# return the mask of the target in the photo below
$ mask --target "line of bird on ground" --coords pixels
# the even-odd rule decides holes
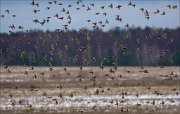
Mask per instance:
[[[81,89],[87,90],[89,88],[96,88],[95,92],[94,90],[94,95],[101,95],[106,93],[107,92],[112,92],[111,87],[104,88],[101,86],[97,87],[96,82],[98,82],[98,76],[97,78],[95,74],[96,72],[92,70],[91,71],[87,71],[91,76],[90,79],[92,83],[93,81],[92,86],[85,86]],[[129,93],[127,91],[123,90],[121,94],[122,95],[122,99],[118,100],[113,100],[107,101],[112,105],[119,106],[127,101],[126,99],[126,95],[127,97]],[[57,105],[59,104],[59,100],[57,98],[53,98],[53,96],[47,94],[49,93],[43,90],[41,95],[44,97],[47,97],[47,99],[53,99],[51,100],[55,102],[53,103]],[[103,76],[108,77],[112,74],[116,74],[115,73],[118,69],[119,68],[115,66],[115,67],[110,68],[110,70]],[[169,73],[171,74],[165,75],[160,75],[160,77],[174,77],[169,80],[168,78],[168,81],[177,79],[177,74],[173,72]],[[66,78],[71,78],[69,77],[74,75],[67,70],[69,69],[65,67],[61,69],[63,70],[62,71],[66,73],[68,77]],[[39,91],[40,88],[37,87],[31,84],[29,92],[30,91]],[[161,92],[163,91],[154,90],[152,93],[158,96],[160,96],[165,95]],[[151,104],[153,105],[151,106],[156,106],[156,101],[155,99],[153,100],[147,100],[146,103],[150,105]],[[24,73],[26,76],[30,76],[31,72],[37,69],[32,66],[29,70],[31,71],[30,74],[27,72],[30,72],[26,70]],[[125,107],[121,107],[121,112],[131,112],[131,109]],[[172,87],[172,93],[178,96],[179,95],[179,91],[174,87]],[[148,70],[143,68],[138,72],[149,73],[150,71]],[[115,85],[115,87],[127,87],[125,81],[121,86],[119,85]],[[62,90],[64,88],[63,85],[60,85],[54,88],[58,89]],[[68,96],[66,95],[62,95],[64,94],[60,92],[58,96],[59,97],[63,100],[63,96]],[[82,66],[80,66],[79,69],[80,70],[76,72],[86,71]],[[49,70],[46,71],[51,72],[55,70],[57,70],[52,67],[49,67]],[[24,100],[22,99],[19,100],[18,104],[23,105]],[[162,99],[163,100],[159,103],[162,105],[166,105],[166,101]],[[145,91],[146,89],[149,91],[151,90],[151,86],[145,86]],[[164,82],[167,80],[163,79],[162,78],[162,83],[159,84],[165,87]],[[15,84],[11,84],[13,85],[12,87],[17,90],[19,87]],[[77,76],[77,78],[81,79],[79,81],[81,84],[83,81],[81,76]],[[141,94],[137,92],[135,95],[137,98],[138,99]],[[69,97],[71,97],[71,99],[74,95],[73,92],[70,92]],[[176,101],[172,99],[167,100],[172,103],[175,103]],[[92,110],[95,110],[99,107],[95,105],[95,106],[92,107]],[[137,86],[144,86],[142,80],[142,85],[139,81]],[[10,68],[8,66],[4,66],[4,69],[6,69],[9,71]],[[103,72],[105,71],[103,66],[99,67],[102,71]],[[13,98],[13,94],[11,92],[8,97]],[[14,106],[18,103],[13,102],[12,102],[11,106]],[[33,107],[33,104],[29,104],[28,107],[31,108]],[[141,103],[137,103],[136,106],[140,107],[141,105]],[[38,78],[37,75],[35,75],[32,77],[36,79]],[[43,71],[40,75],[44,76],[45,74]],[[127,73],[131,73],[131,71],[127,69]],[[121,78],[124,76],[120,75],[120,79]],[[135,87],[137,85],[135,85],[131,87]],[[83,110],[79,111],[82,112],[83,112]],[[49,73],[47,74],[48,76],[49,74]],[[54,77],[54,76],[55,75],[51,76]],[[157,106],[156,109],[158,109]],[[91,102],[86,102],[89,103]],[[12,72],[8,72],[10,73]]]

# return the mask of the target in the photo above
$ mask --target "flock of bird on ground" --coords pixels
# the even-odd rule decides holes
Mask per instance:
[[[140,80],[133,83],[128,83],[128,81],[123,81],[117,82],[115,81],[124,78],[124,74],[115,74],[118,72],[118,68],[116,66],[111,68],[108,70],[103,67],[99,67],[99,71],[106,72],[101,76],[97,76],[97,69],[85,70],[87,69],[81,66],[78,70],[75,71],[80,72],[85,72],[87,76],[80,75],[74,76],[71,69],[65,67],[57,71],[63,73],[63,75],[67,80],[72,79],[75,85],[74,84],[73,88],[77,86],[78,89],[80,87],[77,85],[83,85],[82,90],[88,91],[89,88],[95,88],[93,95],[103,95],[110,92],[110,93],[114,90],[110,90],[114,87],[144,87],[144,91],[148,90],[149,92],[151,91],[153,95],[161,96],[165,94],[161,90],[151,89],[154,88],[150,83],[152,82],[143,82],[146,80]],[[69,83],[58,83],[56,78],[59,77],[59,79],[61,79],[58,74],[49,74],[52,72],[56,72],[57,68],[50,67],[50,68],[45,71],[44,71],[37,73],[36,70],[37,72],[37,67],[27,67],[24,72],[24,76],[26,76],[30,79],[33,79],[33,81],[40,80],[41,77],[52,78],[55,85],[56,86],[47,86],[55,89],[57,89],[62,90],[67,87]],[[44,84],[40,85],[42,86],[37,85],[33,85],[32,81],[28,91],[35,92],[40,92],[42,97],[44,97],[47,99],[51,99],[55,105],[61,104],[60,103],[60,101],[64,99],[65,96],[69,96],[69,98],[74,98],[72,97],[76,96],[76,92],[64,93],[64,95],[61,91],[58,95],[59,99],[54,97],[50,95],[51,92],[43,90]],[[168,74],[159,75],[162,79],[158,82],[157,80],[157,85],[160,86],[167,86],[170,81],[174,81],[178,79],[178,74],[172,71]],[[119,100],[114,100],[106,101],[110,104],[116,106],[121,106],[121,104],[126,103],[126,96],[130,95],[128,91],[124,90],[123,89],[121,94],[122,98],[118,101]],[[166,105],[166,100],[162,99],[159,105],[155,99],[154,100],[148,100],[147,99],[146,104],[153,106],[160,105]],[[17,102],[12,102],[12,108],[16,105],[25,105],[25,100],[21,99]],[[171,87],[173,88],[169,91],[173,94],[178,96],[179,94],[179,90],[175,87]],[[24,88],[16,83],[12,83],[12,88],[16,90]],[[122,112],[132,112],[130,111],[132,110],[127,107],[121,107],[120,110]],[[107,87],[103,84],[107,84],[101,80],[102,77],[106,80],[110,79],[109,83],[111,83],[112,85],[109,84]],[[146,69],[141,69],[139,72],[147,74],[151,72],[150,71]],[[10,71],[11,67],[6,66],[3,68],[9,72],[9,73],[13,73],[13,70],[12,72]],[[92,108],[92,110],[96,111],[97,110],[99,106],[95,104]],[[141,94],[136,91],[137,93],[133,95],[138,99]],[[35,107],[33,105],[29,103],[27,107],[31,109],[31,108]],[[11,99],[14,97],[13,93],[10,92],[9,96]],[[176,102],[174,99],[169,99],[169,100],[172,104]],[[127,69],[126,73],[130,74],[134,72]],[[139,107],[141,106],[141,103],[137,103],[136,106]],[[83,113],[83,110],[80,110],[81,113]],[[35,71],[36,73],[32,73],[32,71]],[[76,80],[73,80],[72,78],[76,78]],[[158,107],[156,107],[156,110],[158,110]],[[43,82],[38,82],[41,83],[45,83]],[[72,86],[71,84],[68,86]],[[88,83],[86,82],[89,81]]]

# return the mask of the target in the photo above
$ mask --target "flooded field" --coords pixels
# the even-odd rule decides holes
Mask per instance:
[[[7,67],[1,66],[0,77],[1,92],[0,97],[0,113],[5,114],[19,113],[36,114],[55,114],[59,113],[68,114],[74,113],[75,114],[80,114],[84,113],[89,114],[101,114],[103,113],[108,114],[131,113],[131,114],[136,113],[145,114],[143,113],[154,114],[178,114],[180,111],[180,71],[179,67],[166,67],[162,68],[158,67],[145,67],[142,69],[139,67],[106,67],[104,68],[94,67],[33,67],[13,66]]]

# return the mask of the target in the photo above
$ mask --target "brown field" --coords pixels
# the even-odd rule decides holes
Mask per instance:
[[[105,67],[103,70],[98,67],[83,67],[81,71],[79,67],[66,67],[66,70],[64,70],[65,67],[49,67],[32,67],[35,69],[31,69],[31,67],[15,66],[11,66],[7,68],[1,65],[0,78],[1,93],[0,96],[0,112],[3,114],[11,114],[16,113],[25,114],[55,114],[59,113],[64,114],[79,114],[83,113],[88,114],[120,114],[118,113],[127,114],[156,114],[178,114],[180,111],[180,71],[179,67],[166,67],[162,68],[158,67],[144,67],[144,69],[137,67],[117,67],[117,69],[110,67]],[[112,72],[109,71],[112,69]]]

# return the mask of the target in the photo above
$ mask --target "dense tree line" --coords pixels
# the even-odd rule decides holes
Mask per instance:
[[[109,66],[117,65],[118,66],[147,66],[166,65],[164,66],[173,65],[180,65],[180,28],[173,29],[151,28],[147,27],[143,29],[139,28],[119,29],[114,29],[104,32],[101,30],[92,30],[82,29],[78,31],[73,30],[69,31],[63,31],[59,30],[53,31],[46,31],[34,30],[27,32],[18,32],[9,34],[5,33],[0,33],[0,47],[1,51],[0,57],[1,65],[24,65],[45,66],[49,65],[54,66],[100,66],[100,65]]]

